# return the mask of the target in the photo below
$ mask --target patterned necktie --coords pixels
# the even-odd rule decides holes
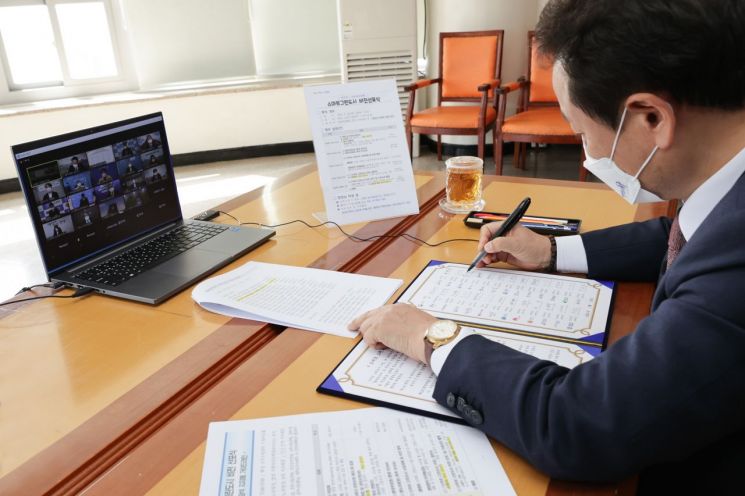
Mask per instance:
[[[679,225],[679,216],[676,216],[671,227],[668,241],[667,264],[667,268],[670,267],[686,242]]]

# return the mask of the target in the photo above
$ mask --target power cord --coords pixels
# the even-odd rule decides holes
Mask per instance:
[[[346,232],[340,225],[332,221],[328,221],[313,225],[303,220],[298,219],[274,225],[270,225],[253,222],[242,222],[234,216],[224,211],[217,211],[221,214],[223,214],[233,219],[240,225],[252,225],[261,227],[274,228],[280,227],[296,223],[300,223],[312,229],[329,225],[336,227],[340,232],[354,242],[368,242],[385,238],[395,238],[400,237],[408,240],[417,243],[430,247],[437,247],[448,243],[457,242],[478,242],[478,239],[462,238],[450,239],[433,244],[409,234],[405,233],[394,235],[377,235],[365,238],[360,237]]]
[[[25,302],[43,299],[51,298],[66,299],[79,298],[93,292],[93,289],[89,288],[79,288],[71,295],[64,296],[56,295],[49,295],[39,296],[27,298],[11,301],[0,303],[0,306],[8,305]],[[28,287],[30,288],[41,287],[54,287],[53,285],[43,284],[39,284]]]
[[[64,287],[66,283],[58,282],[53,283],[45,283],[37,284],[26,287],[21,288],[16,294],[17,295],[31,290],[35,288],[42,287],[54,289],[56,290]]]

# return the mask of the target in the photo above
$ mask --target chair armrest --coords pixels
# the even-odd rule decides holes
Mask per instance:
[[[481,92],[487,92],[487,91],[495,89],[500,86],[501,82],[500,78],[492,81],[479,85],[477,89]]]
[[[501,94],[507,94],[514,91],[528,87],[528,81],[523,77],[522,77],[516,81],[504,84],[497,91]]]
[[[420,80],[412,84],[405,87],[404,88],[405,91],[410,92],[435,84],[442,82],[439,78],[435,79]]]

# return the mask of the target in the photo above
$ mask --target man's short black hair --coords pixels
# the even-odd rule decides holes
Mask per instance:
[[[569,77],[569,90],[571,101],[589,115],[613,128],[617,127],[624,101],[629,95],[639,92],[651,92],[670,99],[677,104],[724,110],[737,110],[745,108],[745,0],[552,0],[546,5],[536,29],[536,37],[541,51],[561,62]]]

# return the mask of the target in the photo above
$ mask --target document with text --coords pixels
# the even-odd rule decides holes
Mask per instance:
[[[571,368],[591,360],[602,352],[612,306],[614,283],[610,282],[538,273],[487,268],[466,272],[467,265],[432,261],[415,279],[397,301],[412,304],[440,318],[455,320],[464,328],[518,351]],[[439,404],[432,398],[437,378],[428,366],[392,350],[374,350],[361,341],[350,352],[318,388],[320,392],[428,414],[438,418],[460,420],[454,413]]]
[[[325,204],[327,219],[341,225],[417,214],[419,210],[411,161],[405,138],[400,104],[395,80],[377,80],[333,85],[305,86],[305,95]]]
[[[384,305],[401,285],[401,280],[345,273],[319,269],[272,264],[250,261],[237,269],[206,280],[196,286],[191,297],[201,306],[207,310],[225,315],[347,337],[356,337],[358,333],[347,330],[348,323],[359,314]]]
[[[483,496],[515,494],[504,470],[486,436],[478,430],[433,419],[379,408],[210,423],[200,490],[200,496],[252,495],[257,496],[303,496],[355,494],[395,495],[401,494]]]

